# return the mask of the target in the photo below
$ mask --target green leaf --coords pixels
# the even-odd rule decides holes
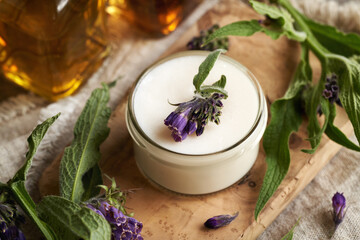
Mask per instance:
[[[107,85],[103,84],[103,88],[94,90],[86,104],[86,105],[77,121],[74,131],[74,139],[71,145],[65,149],[64,155],[61,161],[60,168],[60,195],[74,202],[80,202],[81,200],[85,200],[83,196],[85,192],[92,191],[91,189],[97,186],[84,185],[83,178],[85,174],[97,165],[101,157],[99,149],[100,144],[107,138],[110,130],[107,125],[111,112],[110,108],[106,106],[109,100],[109,89]]]
[[[222,88],[225,88],[226,82],[226,76],[222,75],[220,80],[219,80],[213,84],[211,85],[214,86]]]
[[[260,14],[268,16],[271,20],[275,21],[268,28],[264,27],[263,31],[274,39],[277,39],[281,35],[286,35],[290,39],[295,40],[301,42],[306,39],[306,33],[295,30],[294,25],[294,21],[293,19],[287,10],[274,6],[269,5],[262,3],[256,1],[250,0],[250,3],[256,12]],[[276,31],[277,32],[281,34],[276,36]],[[274,34],[275,32],[275,35],[271,35]]]
[[[39,219],[36,213],[35,204],[26,190],[25,185],[26,174],[31,166],[33,158],[39,146],[49,127],[53,124],[60,114],[57,114],[40,124],[36,127],[28,138],[29,150],[26,155],[26,160],[22,168],[19,169],[12,179],[8,182],[8,186],[10,189],[12,197],[16,200],[17,203],[22,209],[29,217],[38,227],[45,237],[47,239],[57,239],[51,228],[44,222]]]
[[[263,139],[263,144],[266,155],[267,170],[263,182],[255,209],[255,220],[267,202],[275,192],[287,173],[290,164],[289,139],[291,133],[297,131],[302,121],[301,110],[301,95],[303,88],[312,80],[311,76],[312,74],[308,58],[308,50],[306,46],[302,46],[302,51],[301,60],[298,66],[292,82],[283,98],[276,100],[271,106],[271,120],[265,131]]]
[[[21,180],[20,180],[10,184],[11,193],[13,198],[14,198],[17,203],[33,222],[35,223],[42,233],[47,240],[59,239],[55,234],[51,228],[47,223],[40,220],[38,216],[35,208],[35,204],[30,196],[26,190],[25,186],[25,182]]]
[[[26,159],[25,163],[22,168],[21,167],[10,181],[12,182],[21,181],[25,181],[27,172],[31,166],[33,158],[36,153],[37,149],[46,133],[48,129],[55,121],[60,115],[60,113],[58,113],[58,114],[46,120],[35,128],[27,140],[28,141],[29,149],[26,155]]]
[[[93,239],[94,240],[109,240],[111,237],[111,229],[109,224],[104,218],[87,207],[83,207],[69,200],[56,196],[46,196],[38,205],[37,210],[41,219],[48,223],[59,237],[61,239],[74,240],[79,238],[87,240]]]
[[[203,46],[207,44],[217,38],[221,38],[229,36],[250,36],[258,32],[263,32],[269,36],[274,40],[279,38],[280,36],[285,35],[290,39],[296,40],[301,42],[306,39],[306,34],[303,32],[296,31],[293,26],[294,21],[289,13],[285,9],[267,5],[256,1],[250,1],[251,5],[257,12],[270,18],[270,23],[260,24],[258,20],[244,21],[235,22],[227,25],[217,30],[205,39]]]
[[[309,90],[310,93],[308,97],[305,98],[305,107],[306,113],[308,117],[308,128],[307,126],[308,134],[308,139],[306,139],[310,142],[312,149],[303,149],[302,151],[306,153],[313,154],[316,150],[320,144],[322,136],[326,129],[328,124],[329,118],[329,114],[330,102],[322,96],[322,92],[325,87],[324,79],[321,79],[315,88],[311,91]],[[317,112],[319,106],[321,106],[321,109],[324,115],[325,119],[322,127],[320,124],[318,118],[318,110]]]
[[[360,54],[360,37],[358,34],[352,33],[345,34],[334,27],[318,23],[311,20],[303,16],[304,20],[313,33],[317,39],[325,48],[334,53],[349,57],[355,54]]]
[[[203,61],[199,67],[198,73],[194,76],[193,83],[197,92],[201,92],[200,87],[207,77],[209,73],[213,67],[217,59],[221,53],[225,53],[227,51],[222,49],[217,49],[209,54],[205,60]]]
[[[330,107],[330,111],[329,120],[325,133],[331,140],[343,146],[356,151],[360,151],[360,147],[347,138],[347,136],[339,129],[333,124],[336,114],[336,108],[334,104],[331,104]]]
[[[293,238],[295,227],[299,224],[300,218],[299,218],[297,222],[293,225],[289,232],[283,237],[282,236],[281,240],[292,240]]]
[[[360,141],[360,64],[353,59],[348,59],[338,55],[332,55],[328,54],[329,62],[329,68],[332,72],[336,73],[338,77],[338,81],[340,92],[340,100],[353,126],[356,137],[359,143]]]
[[[211,86],[205,85],[207,86],[201,86],[200,88],[200,92],[202,96],[211,95],[209,94],[215,93],[219,93],[223,94],[225,99],[229,96],[228,95],[227,91],[220,87],[216,86]]]
[[[101,170],[97,163],[93,168],[91,168],[88,172],[84,174],[82,181],[83,181],[85,191],[82,197],[82,201],[85,201],[93,197],[98,195],[100,192],[100,188],[96,186],[98,186],[104,183],[103,182]]]
[[[207,37],[203,45],[205,45],[217,38],[222,38],[228,36],[250,36],[254,34],[255,33],[262,31],[263,28],[256,19],[251,21],[241,21],[232,23],[222,27]]]
[[[228,93],[224,88],[226,84],[226,76],[222,75],[220,80],[211,85],[208,85],[200,86],[200,94],[203,96],[208,96],[212,94],[213,93],[219,93],[223,94],[225,99],[228,97]]]

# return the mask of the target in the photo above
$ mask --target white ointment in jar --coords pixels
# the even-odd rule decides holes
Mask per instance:
[[[228,79],[225,88],[229,95],[227,99],[222,100],[223,108],[219,126],[210,121],[206,126],[203,134],[197,137],[194,133],[181,142],[175,142],[171,136],[171,132],[164,124],[164,120],[176,107],[169,103],[181,103],[191,100],[194,95],[193,76],[198,73],[198,68],[209,53],[205,51],[187,51],[175,54],[161,60],[153,65],[140,76],[129,98],[126,115],[127,127],[134,141],[135,158],[140,171],[150,180],[168,189],[179,193],[190,194],[205,194],[221,190],[235,183],[247,173],[253,165],[257,157],[259,149],[259,143],[266,127],[267,119],[267,111],[266,100],[259,84],[251,72],[238,62],[229,57],[221,55],[203,84],[210,85],[220,79],[222,73]]]

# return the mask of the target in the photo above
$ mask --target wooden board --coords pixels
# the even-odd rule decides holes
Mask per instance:
[[[142,233],[145,239],[255,239],[278,215],[297,194],[304,188],[336,153],[341,147],[324,137],[315,155],[308,155],[299,150],[310,147],[306,140],[306,126],[302,125],[300,131],[290,137],[291,161],[289,173],[273,197],[261,213],[257,222],[254,219],[254,209],[266,168],[264,152],[262,148],[254,166],[242,180],[230,187],[217,193],[199,196],[187,196],[173,193],[152,185],[141,175],[136,166],[132,151],[132,142],[126,129],[124,115],[126,103],[126,98],[119,105],[113,114],[109,123],[111,130],[110,136],[101,148],[103,156],[101,162],[102,171],[110,176],[114,176],[123,189],[137,189],[134,194],[130,194],[127,205],[135,215],[137,219],[143,222],[144,228]],[[296,67],[299,57],[299,47],[297,43],[284,38],[274,41],[263,34],[257,34],[251,37],[231,37],[230,42],[230,50],[227,54],[240,62],[253,72],[259,81],[264,91],[269,104],[283,95]],[[186,43],[202,29],[205,29],[218,22],[221,26],[238,20],[259,19],[258,15],[246,5],[238,1],[222,1],[208,12],[167,51],[166,55],[185,49]],[[57,194],[58,184],[58,169],[59,161],[55,161],[45,172],[40,182],[40,190],[43,195],[52,194]],[[203,227],[204,221],[210,217],[221,214],[230,214],[240,211],[239,217],[229,226],[215,230],[208,230]],[[351,133],[352,128],[343,110],[339,108],[336,122],[337,126],[347,134]],[[312,58],[315,79],[319,77],[320,64]]]

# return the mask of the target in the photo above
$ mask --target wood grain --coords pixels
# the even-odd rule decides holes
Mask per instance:
[[[264,152],[261,148],[257,161],[251,170],[241,181],[222,191],[212,194],[197,196],[187,196],[170,192],[152,184],[141,175],[136,166],[132,151],[132,143],[125,125],[124,115],[126,103],[126,98],[119,105],[113,114],[109,123],[111,130],[110,136],[101,148],[103,155],[101,162],[101,167],[104,173],[114,177],[123,189],[139,189],[129,196],[127,206],[135,213],[135,217],[144,223],[143,235],[145,239],[255,239],[278,215],[291,201],[316,175],[337,152],[341,147],[324,137],[315,155],[309,155],[299,150],[310,147],[306,140],[306,124],[302,125],[298,133],[292,135],[290,139],[291,163],[289,172],[279,188],[261,213],[257,222],[254,219],[254,209],[266,168]],[[299,47],[297,43],[283,38],[274,41],[261,33],[248,38],[236,37],[230,38],[230,51],[226,54],[240,62],[253,72],[263,88],[269,104],[283,95],[293,74],[299,59]],[[170,48],[165,55],[183,50],[187,42],[202,29],[208,28],[215,23],[222,25],[240,20],[259,19],[260,17],[247,6],[237,1],[226,1],[219,4],[207,13]],[[45,171],[40,182],[40,190],[43,195],[58,193],[58,169],[59,161],[57,160]],[[230,214],[240,211],[239,217],[229,226],[216,230],[204,229],[203,224],[206,219],[215,215],[224,214]],[[352,133],[352,128],[343,110],[339,108],[336,124],[341,130],[348,134]],[[319,77],[320,65],[312,55],[311,60],[315,79]]]

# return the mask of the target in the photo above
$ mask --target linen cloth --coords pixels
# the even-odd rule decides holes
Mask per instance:
[[[190,26],[219,0],[209,0],[203,2],[175,32],[164,38],[139,40],[137,33],[130,33],[121,39],[121,47],[114,42],[113,53],[106,61],[102,68],[88,80],[78,93],[54,103],[50,103],[30,93],[17,96],[0,103],[0,181],[5,182],[12,177],[17,170],[23,163],[25,154],[27,150],[26,139],[37,124],[61,111],[61,116],[49,130],[44,139],[35,157],[32,167],[28,176],[27,187],[31,192],[33,197],[38,198],[37,183],[42,172],[73,138],[73,129],[75,122],[92,90],[100,86],[100,82],[110,82],[119,76],[123,76],[111,91],[110,105],[113,109],[125,95],[128,89],[143,70],[152,63]],[[280,239],[301,216],[300,224],[295,230],[294,239],[326,239],[330,238],[332,231],[331,212],[331,197],[336,191],[343,192],[347,199],[349,208],[344,221],[338,229],[332,239],[360,239],[360,193],[359,188],[360,154],[343,148],[318,175],[265,231],[258,239]],[[355,31],[360,33],[360,1],[305,0],[301,1],[292,0],[293,4],[308,17],[329,24],[334,25],[345,31]],[[132,52],[136,47],[138,55],[130,57],[126,54]]]

